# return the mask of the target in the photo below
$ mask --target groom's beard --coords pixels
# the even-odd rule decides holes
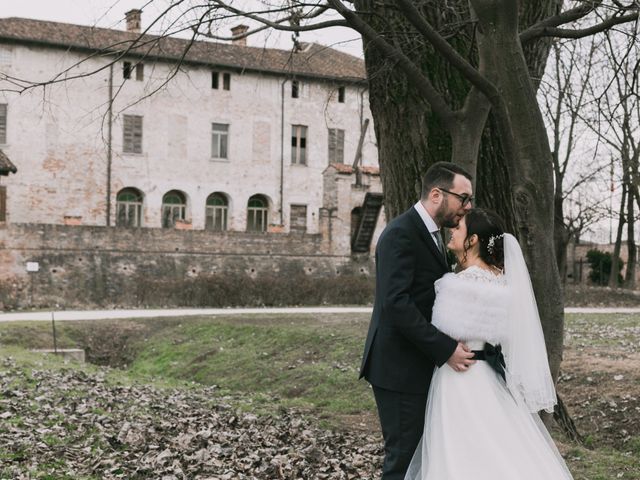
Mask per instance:
[[[435,213],[434,220],[436,224],[440,227],[452,228],[457,227],[464,214],[460,215],[459,210],[450,210],[448,203],[448,198],[445,197],[443,202]]]

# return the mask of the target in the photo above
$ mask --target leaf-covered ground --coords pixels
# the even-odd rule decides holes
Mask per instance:
[[[587,445],[607,445],[623,451],[632,452],[640,458],[640,316],[627,314],[603,315],[590,314],[573,316],[567,324],[564,357],[558,390],[564,397],[579,430],[585,434]]]
[[[13,360],[1,360],[8,353],[0,351],[0,479],[29,478],[71,479],[96,478],[220,479],[243,478],[270,479],[379,478],[381,437],[370,390],[356,379],[368,319],[366,314],[228,317],[98,322],[66,322],[58,327],[58,341],[64,346],[82,346],[92,362],[119,366],[115,369],[62,365],[55,359],[35,359],[15,348],[11,353]],[[567,441],[559,431],[552,432],[576,480],[640,479],[640,315],[567,315],[564,359],[558,389],[586,442],[583,446]],[[50,342],[50,324],[34,323],[0,324],[0,344],[45,348]]]
[[[0,479],[144,479],[336,479],[373,478],[380,462],[381,447],[378,435],[329,431],[310,424],[304,416],[290,410],[261,416],[250,413],[250,397],[221,395],[216,387],[178,388],[122,383],[109,377],[108,369],[51,368],[49,362],[20,362],[7,356],[0,362]]]

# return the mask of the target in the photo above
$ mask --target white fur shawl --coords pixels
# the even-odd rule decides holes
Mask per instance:
[[[506,334],[507,318],[508,290],[502,278],[476,268],[472,267],[458,274],[448,273],[435,283],[436,298],[433,309],[432,324],[444,333],[457,340],[465,341],[476,340],[481,340],[495,344],[503,343]]]

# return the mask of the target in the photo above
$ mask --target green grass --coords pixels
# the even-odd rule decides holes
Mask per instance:
[[[621,452],[611,448],[603,448],[596,450],[591,450],[581,447],[574,447],[568,452],[567,461],[572,474],[575,480],[611,480],[620,478],[634,480],[640,478],[640,463],[637,455],[626,452]]]
[[[283,406],[294,406],[305,409],[320,425],[332,428],[339,424],[344,416],[363,414],[375,419],[375,407],[369,387],[357,377],[368,320],[366,313],[345,315],[300,315],[279,317],[268,315],[125,321],[129,332],[136,332],[129,338],[130,346],[136,355],[125,370],[110,369],[105,375],[105,381],[119,384],[152,383],[156,386],[179,386],[183,388],[199,388],[193,382],[218,386],[224,391],[240,394],[246,400],[241,409],[257,412],[272,412]],[[586,447],[570,446],[567,459],[575,480],[640,479],[640,432],[630,432],[634,437],[620,450],[608,447],[595,447],[599,443],[588,437]],[[617,315],[572,314],[566,316],[566,327],[573,334],[566,339],[569,345],[579,344],[601,348],[613,347],[623,341],[637,341],[637,330],[640,325],[640,315]],[[50,338],[50,323],[0,324],[0,344],[40,347]],[[57,327],[62,346],[81,346],[80,340],[96,336],[92,341],[102,342],[106,331],[118,332],[119,321],[104,322],[64,322]],[[32,368],[76,368],[96,372],[95,366],[66,363],[59,358],[33,354],[15,347],[0,348],[0,356],[13,355],[26,373]],[[0,462],[14,454],[0,448]],[[27,375],[21,388],[36,388]],[[21,422],[21,418],[11,418],[11,422]],[[50,438],[51,444],[55,446],[56,439]]]
[[[130,371],[135,375],[139,374],[191,380],[208,385],[216,385],[225,390],[276,396],[283,404],[303,407],[317,407],[332,413],[354,413],[373,408],[373,401],[367,384],[357,381],[362,339],[361,332],[346,332],[313,325],[238,325],[217,321],[203,322],[185,322],[149,340],[131,366]]]

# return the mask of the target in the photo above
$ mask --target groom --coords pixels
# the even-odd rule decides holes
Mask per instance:
[[[434,367],[448,363],[455,371],[466,371],[473,362],[473,354],[466,346],[441,332],[430,323],[435,296],[434,282],[449,271],[443,239],[440,231],[442,227],[454,228],[472,206],[472,176],[460,167],[450,162],[438,162],[430,167],[423,177],[421,199],[407,211],[389,223],[380,237],[376,249],[376,288],[375,303],[366,342],[360,375],[372,385],[377,406],[385,444],[385,453],[382,480],[402,480],[423,432],[427,395]]]

